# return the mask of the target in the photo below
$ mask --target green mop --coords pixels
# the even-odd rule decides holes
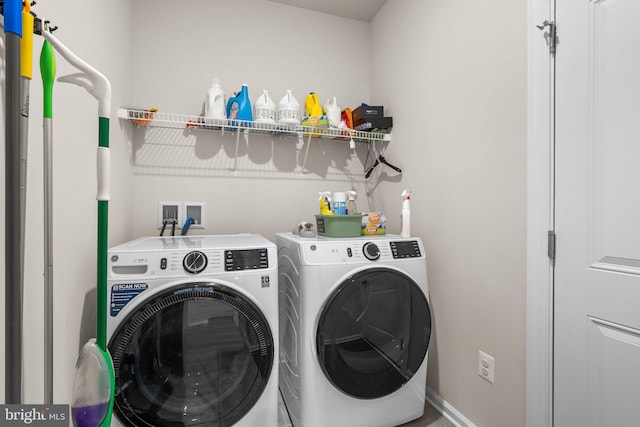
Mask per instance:
[[[77,56],[48,31],[43,31],[43,36],[60,55],[81,72],[62,77],[59,81],[76,84],[84,88],[98,100],[99,139],[98,137],[98,189],[97,193],[98,207],[97,266],[97,336],[84,345],[76,364],[76,374],[72,402],[72,416],[75,426],[82,427],[110,426],[113,407],[113,396],[115,388],[115,382],[113,364],[106,345],[107,287],[108,216],[110,156],[109,151],[109,118],[111,107],[111,87],[107,78],[102,74]]]

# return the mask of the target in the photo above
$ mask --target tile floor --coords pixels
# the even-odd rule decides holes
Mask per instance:
[[[425,405],[424,415],[419,419],[401,425],[400,427],[456,427],[445,418],[427,402]],[[290,421],[281,396],[279,396],[279,418],[278,427],[291,427],[292,425]]]
[[[426,401],[424,415],[419,419],[401,425],[401,427],[456,427],[437,411]]]

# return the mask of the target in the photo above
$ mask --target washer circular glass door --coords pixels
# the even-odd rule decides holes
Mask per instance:
[[[339,285],[329,297],[321,313],[316,334],[317,353],[320,365],[326,376],[336,388],[355,398],[374,399],[391,394],[408,382],[424,362],[431,334],[431,315],[426,297],[415,281],[403,273],[387,268],[372,268],[356,273]]]
[[[171,288],[153,297],[123,321],[109,342],[109,350],[113,358],[116,381],[114,409],[120,421],[127,426],[229,426],[234,424],[250,411],[261,395],[269,379],[274,361],[274,345],[271,331],[261,311],[247,298],[233,289],[214,283],[190,283]]]

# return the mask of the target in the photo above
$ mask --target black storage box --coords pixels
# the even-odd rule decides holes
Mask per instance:
[[[360,120],[372,118],[380,118],[384,116],[383,106],[373,106],[361,105],[352,111],[353,122],[356,123]]]

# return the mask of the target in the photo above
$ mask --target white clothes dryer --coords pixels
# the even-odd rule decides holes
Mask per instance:
[[[235,426],[244,427],[265,426],[276,427],[278,422],[278,317],[277,258],[275,245],[262,236],[249,234],[142,238],[109,249],[107,327],[108,348],[113,360],[116,380],[113,426],[141,427],[146,426]]]
[[[277,234],[279,277],[280,323],[280,389],[294,427],[384,427],[395,426],[423,416],[425,402],[427,353],[431,332],[431,316],[428,299],[426,255],[421,239],[389,235],[357,238],[300,237],[289,233]]]

